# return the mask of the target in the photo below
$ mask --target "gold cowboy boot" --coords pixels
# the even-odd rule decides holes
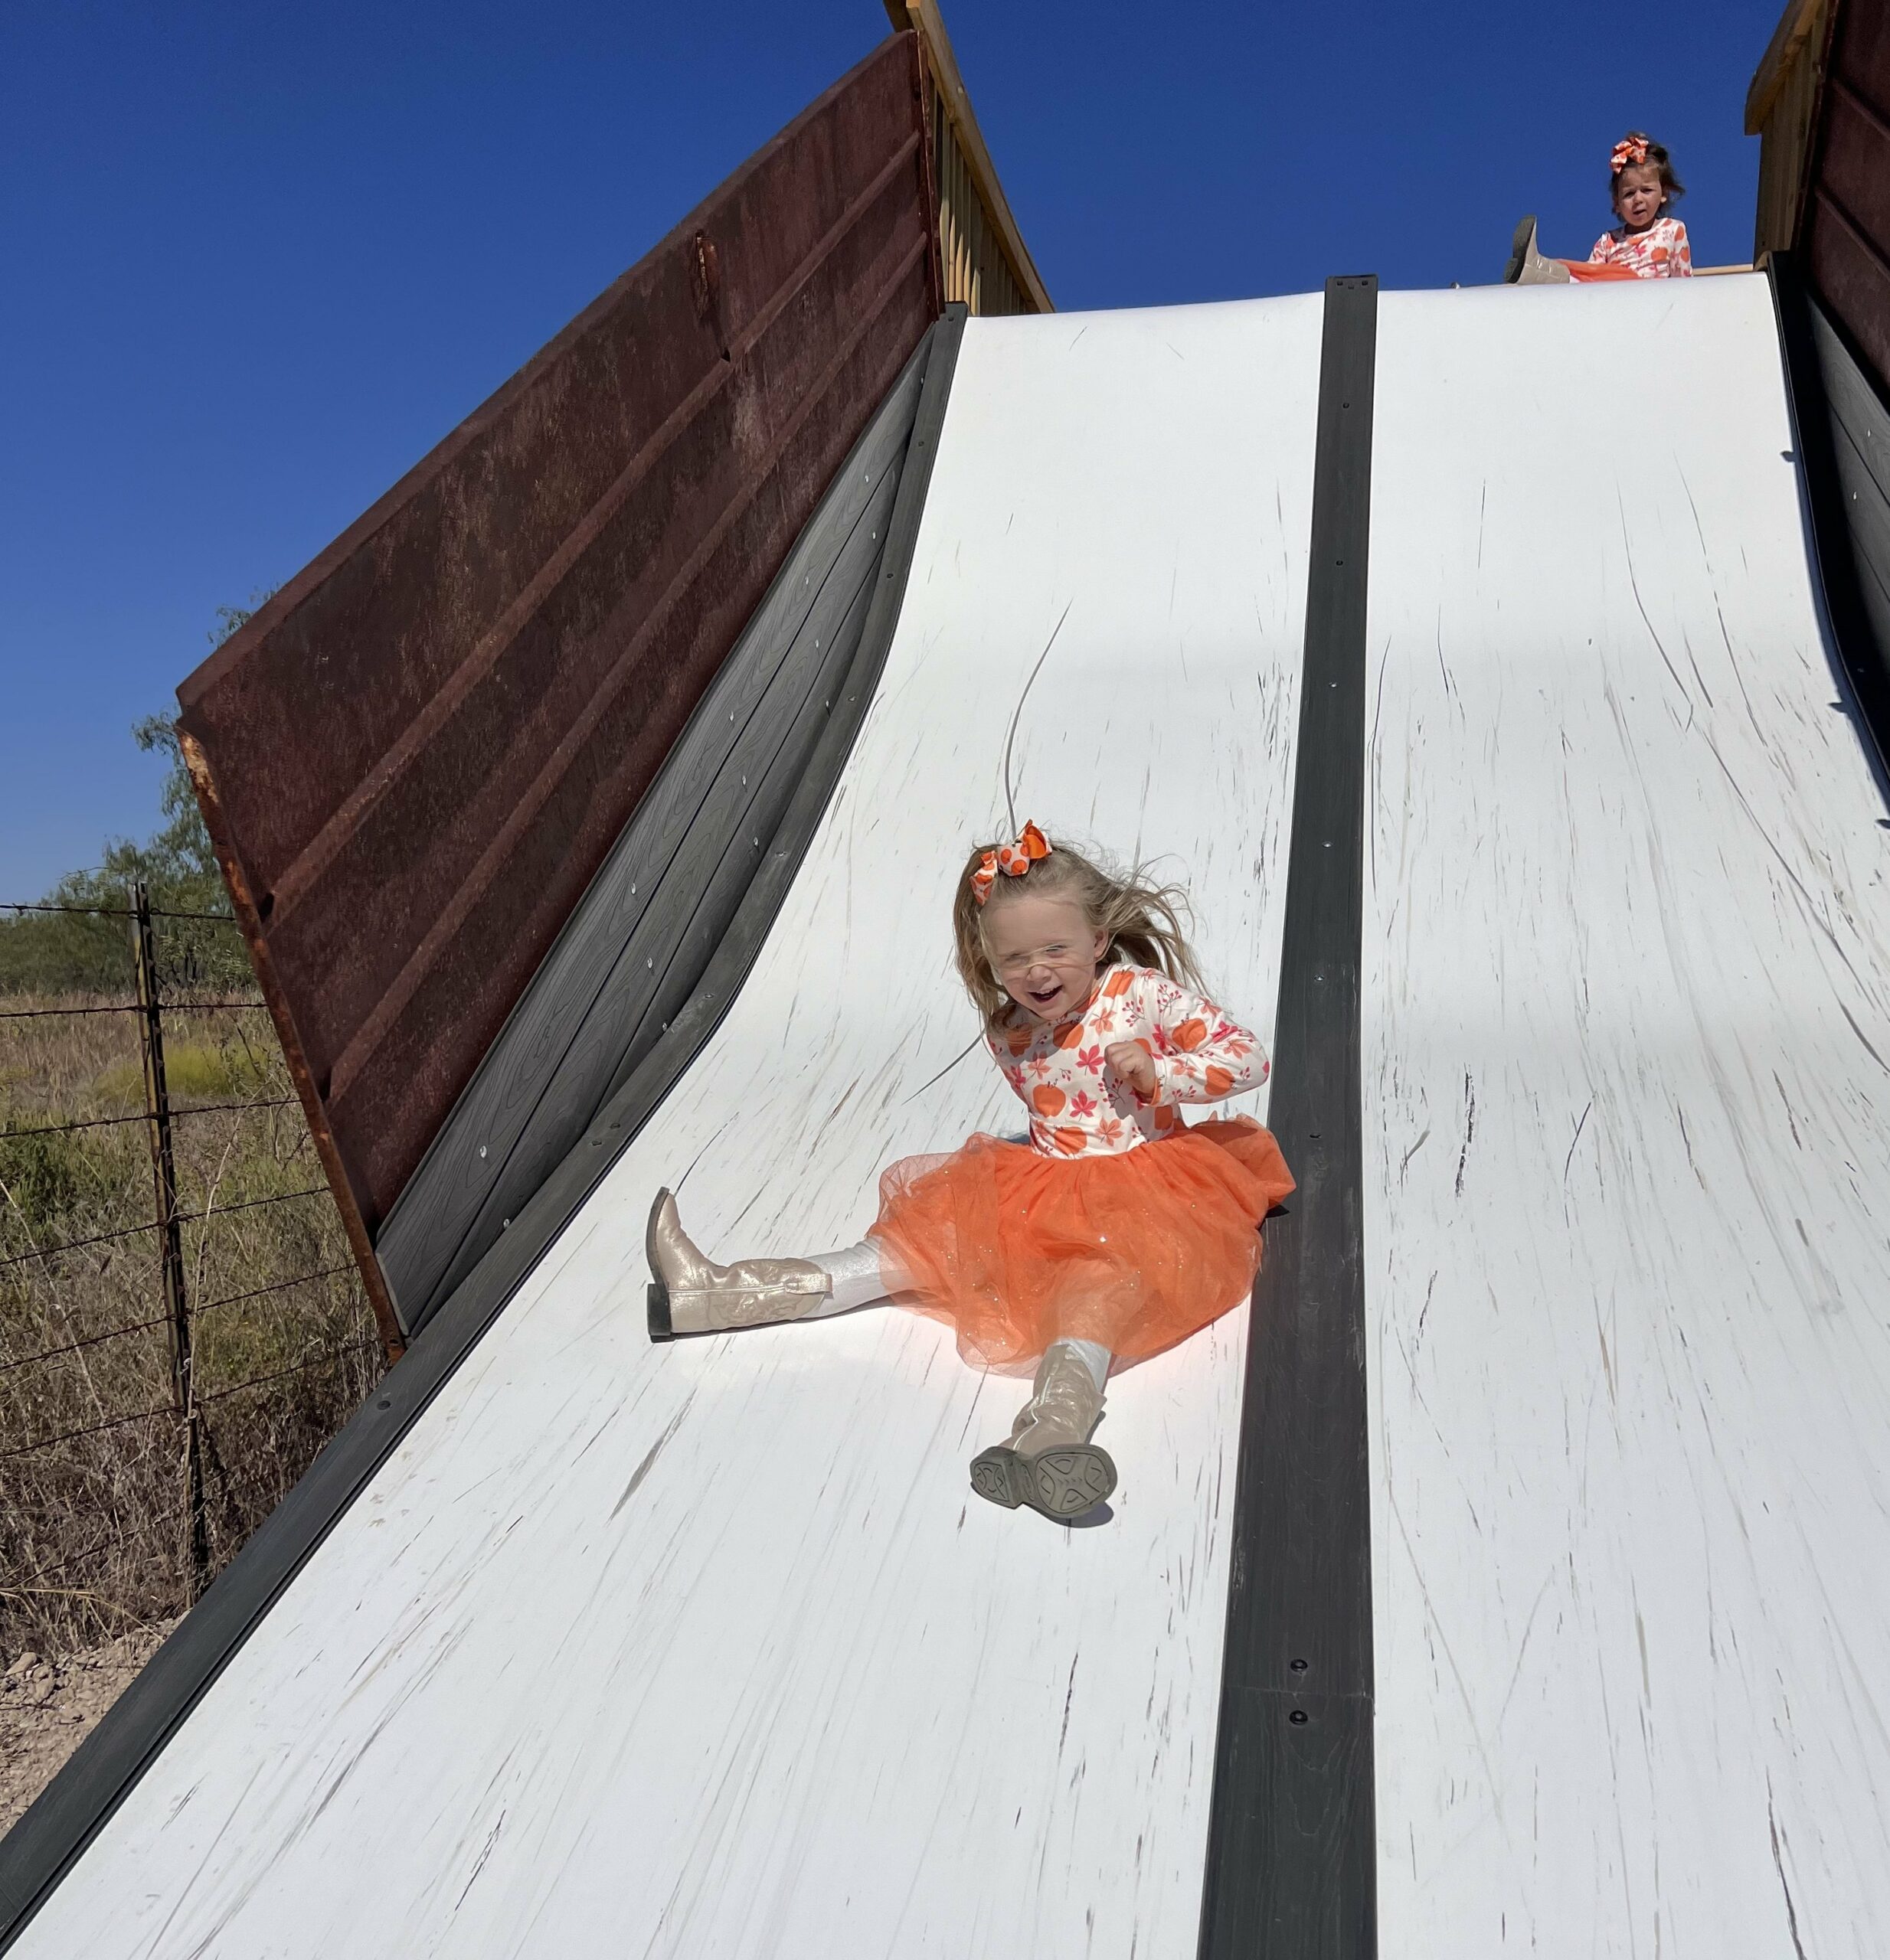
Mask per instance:
[[[1537,220],[1533,215],[1525,217],[1517,227],[1513,237],[1512,253],[1504,274],[1504,283],[1571,283],[1571,276],[1564,262],[1542,256],[1536,247]]]
[[[1051,1343],[1036,1374],[1032,1397],[1016,1419],[1009,1442],[985,1450],[973,1460],[970,1478],[976,1494],[1009,1509],[1022,1504],[1058,1522],[1077,1517],[1107,1499],[1117,1485],[1117,1469],[1107,1452],[1088,1442],[1102,1414],[1103,1393],[1085,1361],[1067,1344]]]
[[[760,1258],[721,1266],[708,1260],[683,1231],[674,1196],[666,1189],[659,1192],[652,1208],[646,1230],[646,1251],[652,1278],[648,1290],[649,1331],[652,1342],[801,1319],[819,1314],[831,1293],[827,1272],[812,1261],[796,1258]]]

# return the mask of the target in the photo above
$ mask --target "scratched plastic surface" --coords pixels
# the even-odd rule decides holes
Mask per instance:
[[[1767,284],[1750,276],[1634,286],[1387,295],[1382,311],[1375,458],[1364,1001],[1368,1351],[1372,1388],[1380,1951],[1384,1960],[1506,1954],[1703,1960],[1890,1952],[1890,834],[1820,642]]]
[[[1210,1793],[1245,1310],[1114,1387],[1104,1434],[1123,1478],[1110,1522],[1072,1531],[971,1498],[967,1460],[1008,1426],[1021,1389],[966,1372],[940,1328],[895,1312],[652,1349],[644,1334],[643,1220],[656,1187],[681,1179],[685,1217],[712,1250],[807,1250],[849,1241],[870,1217],[881,1164],[1013,1119],[996,1073],[965,1050],[976,1029],[949,970],[950,883],[970,840],[1003,825],[1005,732],[1046,645],[1015,727],[1016,814],[1153,855],[1195,887],[1206,965],[1228,1004],[1268,1029],[1274,1000],[1303,603],[1321,302],[1316,297],[1176,311],[970,323],[897,640],[845,779],[755,972],[712,1044],[506,1312],[236,1658],[19,1942],[26,1960],[505,1955],[1153,1957],[1192,1951]]]

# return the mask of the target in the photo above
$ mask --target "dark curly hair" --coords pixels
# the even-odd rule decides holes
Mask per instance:
[[[1630,131],[1616,149],[1633,144],[1645,149],[1645,164],[1656,168],[1663,194],[1660,211],[1663,215],[1672,204],[1685,194],[1685,188],[1675,172],[1669,150],[1640,131]],[[1618,191],[1622,172],[1610,165],[1610,206],[1618,212]]]

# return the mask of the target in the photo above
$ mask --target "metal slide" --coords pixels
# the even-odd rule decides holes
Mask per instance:
[[[1379,328],[1372,576],[1363,1004],[1365,1249],[1372,1423],[1381,1952],[1865,1956],[1890,1952],[1890,830],[1822,639],[1767,283],[1748,276],[1536,298],[1533,291],[1386,296]]]
[[[1323,304],[1316,298],[967,325],[896,638],[843,779],[751,975],[702,1055],[157,1756],[17,1941],[25,1960],[819,1956],[1176,1956],[1196,1950],[1214,1779],[1247,1312],[1114,1384],[1105,1435],[1123,1478],[1107,1521],[1067,1530],[973,1499],[966,1462],[1008,1423],[1020,1390],[966,1371],[938,1327],[895,1312],[652,1349],[644,1334],[643,1220],[664,1182],[711,1250],[811,1250],[856,1237],[886,1161],[1015,1122],[949,971],[947,910],[965,845],[1005,824],[1007,733],[1017,816],[1169,861],[1195,890],[1205,964],[1229,1004],[1267,1025],[1279,984],[1307,581]],[[1669,286],[1387,295],[1379,302],[1365,731],[1362,1203],[1374,1615],[1378,1952],[1385,1955],[1872,1955],[1890,1951],[1890,909],[1883,804],[1830,676],[1807,562],[1769,292],[1749,276]]]

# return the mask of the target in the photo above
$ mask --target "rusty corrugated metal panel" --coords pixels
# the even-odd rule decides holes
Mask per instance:
[[[1874,371],[1880,389],[1890,381],[1890,6],[1882,0],[1845,0],[1837,7],[1820,99],[1819,136],[1803,218],[1803,248],[1815,289]]]
[[[370,1238],[620,830],[852,443],[938,312],[919,44],[910,34],[887,41],[729,180],[193,675],[178,691],[201,792],[262,979],[358,1246]]]

